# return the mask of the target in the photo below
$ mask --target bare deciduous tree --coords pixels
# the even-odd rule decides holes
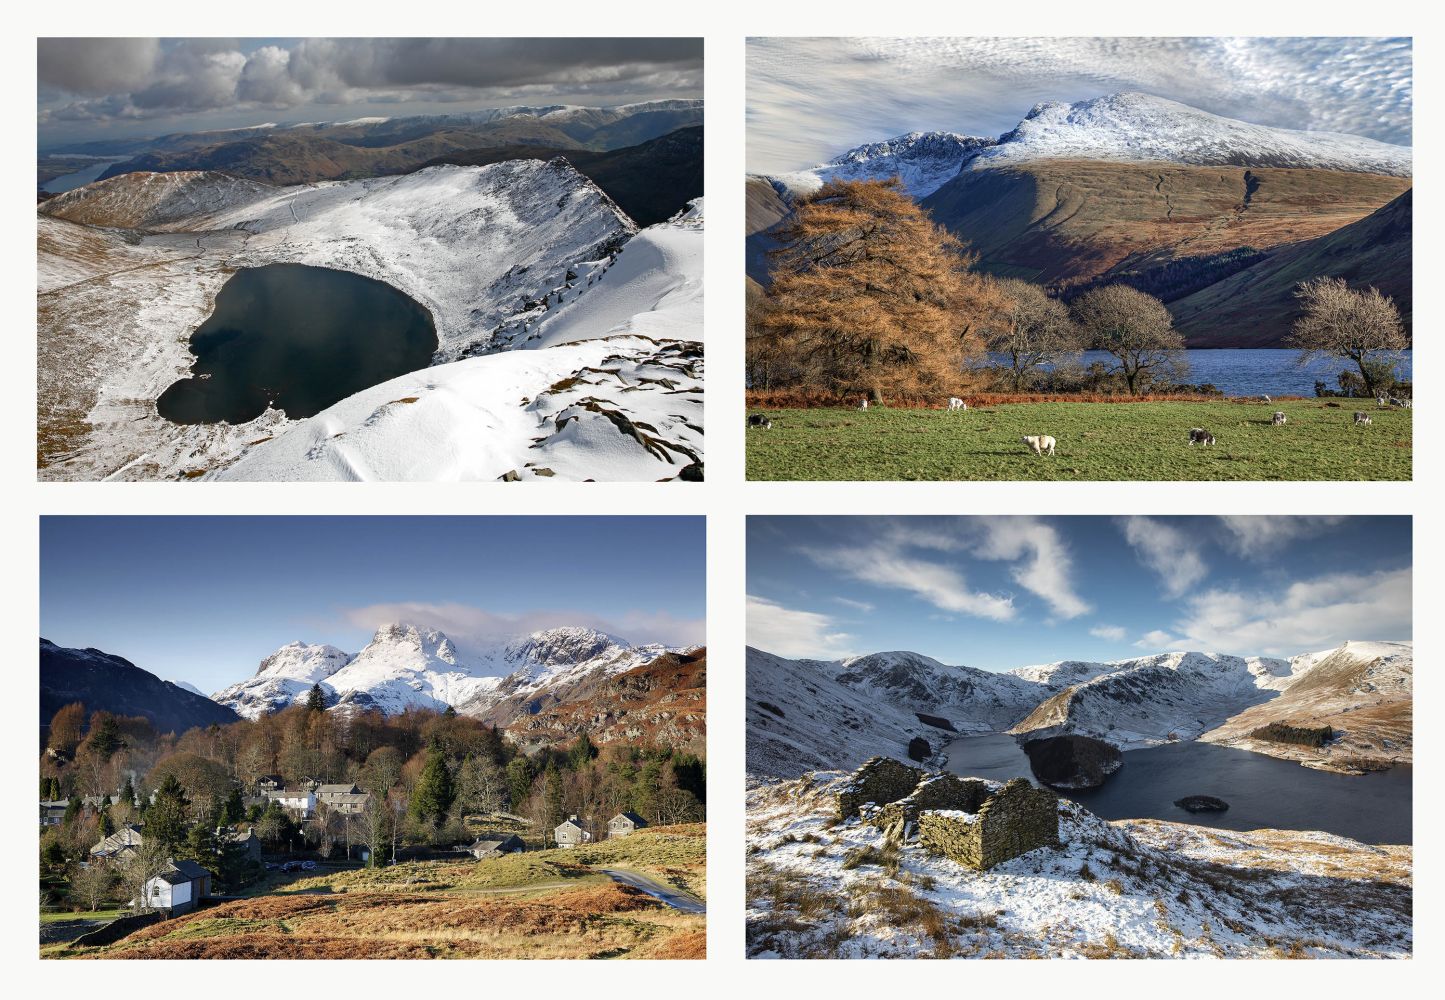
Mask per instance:
[[[71,897],[84,904],[87,910],[94,911],[100,909],[102,903],[107,901],[111,898],[116,881],[114,869],[102,862],[92,862],[84,865],[76,864],[69,877],[69,888]]]
[[[1343,278],[1320,277],[1300,283],[1295,293],[1303,312],[1295,322],[1288,342],[1302,351],[1301,364],[1313,357],[1332,356],[1353,362],[1359,370],[1367,391],[1371,396],[1390,387],[1379,384],[1385,379],[1393,380],[1395,355],[1411,346],[1399,312],[1392,299],[1372,286],[1364,290],[1351,290]]]
[[[1082,352],[1084,345],[1081,332],[1064,304],[1048,295],[1040,286],[1017,279],[1005,279],[998,282],[1004,301],[996,319],[986,329],[985,338],[989,351],[1008,358],[1015,393],[1021,390],[1030,371],[1057,362],[1065,356]]]
[[[1090,345],[1111,354],[1119,362],[1118,373],[1123,377],[1131,395],[1138,395],[1141,385],[1164,377],[1177,380],[1188,374],[1188,364],[1184,357],[1185,344],[1181,335],[1173,328],[1171,315],[1158,299],[1128,286],[1115,284],[1091,290],[1074,302],[1074,313],[1087,335]]]

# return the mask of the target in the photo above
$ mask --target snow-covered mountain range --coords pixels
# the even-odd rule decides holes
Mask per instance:
[[[1200,737],[1272,753],[1277,749],[1247,740],[1248,731],[1269,721],[1271,704],[1292,721],[1308,721],[1325,712],[1349,735],[1351,712],[1372,709],[1358,717],[1359,735],[1372,750],[1408,760],[1409,736],[1398,731],[1399,715],[1408,714],[1413,668],[1412,643],[1351,642],[1331,650],[1304,654],[1287,659],[1176,652],[1103,663],[1066,661],[997,673],[948,664],[911,652],[880,653],[838,661],[792,660],[748,649],[748,769],[760,775],[793,776],[810,769],[854,767],[875,754],[900,757],[913,737],[924,736],[936,752],[955,735],[1005,731],[1032,738],[1071,733],[1093,736],[1125,750]],[[1227,725],[1253,710],[1248,728]]]
[[[505,161],[480,167],[437,166],[406,175],[278,188],[217,173],[125,174],[46,201],[39,216],[41,436],[60,435],[41,462],[45,478],[455,479],[460,478],[668,479],[690,465],[700,477],[702,437],[702,202],[643,232],[594,184],[561,159]],[[176,425],[158,417],[153,400],[191,365],[188,339],[234,268],[292,262],[347,270],[386,282],[424,305],[435,322],[439,345],[431,367],[351,397],[303,423],[272,409],[247,424]],[[518,347],[530,348],[527,358],[506,357]]]
[[[1121,92],[1073,103],[1047,102],[1036,105],[1015,128],[996,138],[968,136],[943,131],[910,133],[889,140],[862,145],[811,169],[775,175],[770,180],[787,195],[807,195],[831,179],[860,180],[899,176],[912,196],[924,198],[963,170],[982,170],[1047,159],[1067,159],[1316,169],[1410,177],[1413,169],[1412,149],[1348,134],[1284,129],[1238,121],[1145,93]]]
[[[501,700],[540,692],[592,676],[607,676],[645,665],[669,650],[659,645],[634,646],[606,633],[584,627],[562,627],[536,632],[465,657],[444,633],[404,623],[381,626],[364,649],[353,655],[329,645],[288,644],[263,660],[255,676],[216,692],[211,698],[252,719],[306,699],[311,687],[319,683],[332,709],[377,709],[392,715],[410,708],[444,709],[450,705],[467,714],[482,715]]]

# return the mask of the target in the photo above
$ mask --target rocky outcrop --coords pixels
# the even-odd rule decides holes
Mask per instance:
[[[1175,801],[1174,805],[1191,813],[1227,811],[1229,807],[1227,802],[1216,797],[1205,795],[1190,795]]]
[[[1040,782],[1051,787],[1066,789],[1086,789],[1099,787],[1124,764],[1119,750],[1108,743],[1085,736],[1075,735],[1062,735],[1041,739],[1028,740],[1022,747],[1029,758],[1032,771]]]

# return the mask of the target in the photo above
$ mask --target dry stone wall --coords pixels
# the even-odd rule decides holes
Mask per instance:
[[[922,769],[909,766],[891,758],[878,756],[870,759],[855,772],[847,784],[836,793],[837,812],[841,819],[848,819],[859,814],[863,805],[871,803],[882,807],[912,794],[926,774]]]

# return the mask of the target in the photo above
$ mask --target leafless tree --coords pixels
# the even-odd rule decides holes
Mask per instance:
[[[1395,356],[1410,346],[1399,311],[1392,299],[1372,286],[1364,290],[1352,290],[1343,278],[1320,277],[1300,283],[1295,293],[1303,312],[1295,322],[1288,342],[1302,351],[1301,364],[1315,357],[1330,356],[1344,359],[1356,364],[1370,396],[1390,386],[1380,384],[1385,379],[1393,380]]]
[[[116,881],[115,871],[108,865],[99,861],[86,864],[76,864],[69,875],[69,885],[71,897],[84,904],[88,910],[92,911],[100,909],[101,904],[111,898]]]
[[[1080,353],[1084,347],[1081,330],[1074,322],[1067,306],[1047,294],[1040,286],[1018,279],[1003,279],[997,283],[1006,300],[996,318],[985,331],[985,340],[990,352],[1004,356],[1008,359],[1015,393],[1021,390],[1030,371],[1057,362],[1068,355]]]
[[[1138,395],[1141,386],[1162,377],[1177,380],[1187,375],[1188,365],[1184,355],[1185,344],[1181,335],[1173,328],[1171,315],[1158,299],[1128,286],[1116,284],[1091,290],[1074,302],[1074,312],[1091,345],[1114,356],[1131,395]]]

